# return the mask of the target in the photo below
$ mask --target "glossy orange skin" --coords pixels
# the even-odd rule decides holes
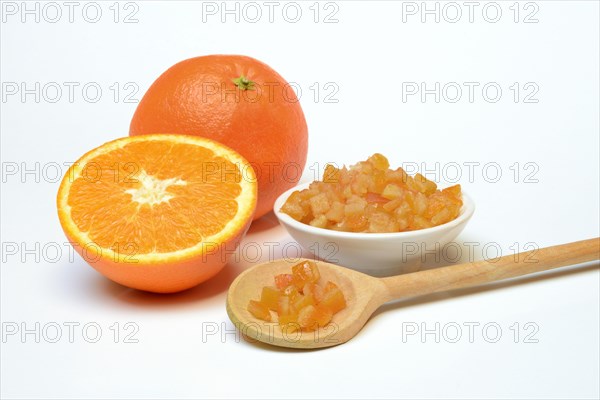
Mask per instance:
[[[150,87],[138,105],[130,124],[130,135],[157,133],[175,133],[201,136],[215,140],[236,150],[249,161],[255,170],[258,180],[258,200],[254,220],[271,211],[275,200],[281,193],[296,185],[305,166],[308,148],[308,131],[303,111],[293,90],[279,74],[267,65],[253,58],[237,55],[211,55],[188,59],[174,65],[161,75]],[[254,89],[242,90],[232,80],[242,76],[255,83]]]
[[[127,262],[116,262],[109,256],[97,251],[98,246],[81,247],[66,229],[65,234],[75,250],[91,266],[104,276],[118,283],[131,288],[157,293],[173,293],[189,289],[211,278],[221,271],[227,263],[245,235],[250,225],[250,219],[246,224],[240,227],[235,234],[224,243],[210,247],[208,252],[196,255],[187,259],[167,261],[160,263],[142,263],[136,262],[134,254]]]

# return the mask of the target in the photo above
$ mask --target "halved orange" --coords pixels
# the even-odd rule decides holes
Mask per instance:
[[[174,292],[190,288],[212,277],[224,267],[250,225],[256,205],[257,195],[256,177],[250,164],[235,151],[212,140],[192,136],[155,134],[116,139],[87,153],[71,166],[61,183],[57,198],[58,214],[63,230],[75,248],[90,265],[107,277],[121,284],[138,289],[156,292]]]

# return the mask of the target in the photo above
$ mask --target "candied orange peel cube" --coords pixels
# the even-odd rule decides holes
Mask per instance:
[[[301,329],[308,331],[312,331],[325,326],[331,321],[333,314],[331,310],[325,307],[319,305],[315,306],[309,305],[300,310],[298,317],[298,323]]]
[[[335,284],[331,282],[327,282],[324,291],[323,298],[319,304],[331,310],[334,314],[340,311],[346,307],[346,302],[343,294],[339,288]]]
[[[275,286],[279,289],[284,289],[289,286],[293,284],[294,279],[292,274],[281,274],[275,276]]]
[[[305,261],[298,264],[292,267],[292,272],[296,282],[300,282],[303,289],[305,283],[311,283],[318,282],[320,278],[320,274],[318,270],[317,265],[313,262],[309,261]]]
[[[264,305],[270,310],[276,311],[277,309],[280,295],[280,291],[276,287],[266,286],[262,289],[261,295],[260,302]]]
[[[254,316],[259,319],[266,321],[271,321],[271,316],[270,311],[267,306],[259,301],[250,300],[248,307],[248,311]]]

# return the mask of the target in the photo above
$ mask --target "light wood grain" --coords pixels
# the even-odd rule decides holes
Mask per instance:
[[[503,257],[493,260],[473,262],[386,278],[376,278],[342,267],[321,261],[317,263],[323,279],[336,282],[347,298],[347,307],[335,315],[329,326],[314,332],[298,332],[292,333],[282,332],[276,322],[268,323],[254,318],[247,310],[249,299],[259,299],[262,287],[273,284],[273,277],[278,274],[287,273],[300,260],[279,260],[255,266],[245,271],[237,277],[230,287],[227,298],[227,312],[233,323],[250,341],[255,340],[277,346],[308,349],[334,346],[348,341],[358,333],[376,309],[388,301],[474,286],[566,266],[600,259],[600,238],[586,240]]]

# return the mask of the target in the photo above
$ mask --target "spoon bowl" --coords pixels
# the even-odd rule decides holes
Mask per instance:
[[[321,261],[316,261],[323,281],[329,280],[336,283],[346,298],[346,308],[335,314],[330,324],[311,332],[282,330],[276,322],[267,322],[254,318],[247,309],[250,300],[259,298],[263,286],[271,286],[275,275],[289,272],[292,266],[304,260],[277,260],[254,266],[240,274],[233,282],[228,291],[226,307],[228,315],[238,330],[250,339],[277,346],[304,349],[312,349],[334,346],[347,342],[359,332],[376,309],[390,300],[408,298],[438,292],[463,288],[538,272],[569,265],[598,260],[600,253],[600,237],[562,245],[554,246],[522,253],[518,257],[511,255],[490,260],[461,264],[385,278],[377,278],[343,267]]]
[[[273,279],[275,275],[289,273],[292,266],[302,261],[297,259],[291,260],[282,259],[254,266],[240,274],[230,287],[227,298],[227,312],[234,325],[248,338],[278,346],[294,348],[314,348],[327,347],[343,343],[354,336],[368,320],[371,315],[385,300],[382,296],[387,295],[387,287],[381,280],[337,265],[321,261],[312,261],[317,264],[322,280],[335,282],[344,294],[347,302],[346,308],[335,314],[331,322],[326,326],[318,330],[310,332],[289,332],[282,330],[276,322],[268,322],[257,319],[247,310],[249,300],[259,298],[262,286],[273,286]]]

